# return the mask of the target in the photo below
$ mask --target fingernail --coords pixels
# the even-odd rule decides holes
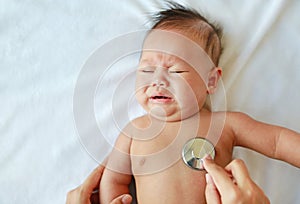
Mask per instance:
[[[208,154],[206,154],[203,159],[204,160],[212,160],[212,157]]]
[[[208,184],[212,184],[213,183],[212,178],[207,172],[205,175],[207,185]]]
[[[212,161],[212,157],[211,156],[207,154],[207,155],[204,156],[203,159],[201,159],[202,164],[203,162],[204,168],[206,171],[207,163],[209,163]]]
[[[125,204],[129,203],[131,201],[128,201],[132,198],[128,195],[124,195],[122,198],[122,203]]]

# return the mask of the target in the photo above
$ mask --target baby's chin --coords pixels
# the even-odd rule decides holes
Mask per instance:
[[[182,111],[182,110],[170,112],[167,112],[164,108],[157,106],[159,107],[155,107],[148,111],[149,114],[153,117],[159,120],[167,122],[175,122],[184,120],[192,117],[197,113],[199,112],[197,108],[197,110],[186,110]]]

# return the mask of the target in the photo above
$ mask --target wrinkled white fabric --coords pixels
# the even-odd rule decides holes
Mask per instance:
[[[112,104],[96,97],[94,101],[95,120],[101,123],[101,134],[105,136],[91,140],[79,136],[73,110],[73,99],[78,77],[87,60],[95,50],[118,36],[141,29],[149,28],[148,17],[150,13],[163,7],[163,1],[157,0],[144,1],[140,0],[120,1],[101,0],[45,1],[20,1],[0,0],[0,157],[0,203],[64,203],[68,191],[83,182],[86,177],[107,154],[120,130],[125,125],[127,120],[143,113],[132,96],[128,97],[127,92],[122,92],[120,88],[134,89],[134,73],[128,72],[134,64],[126,59],[115,62],[112,66],[122,65],[122,70],[110,69],[95,93],[110,98],[115,96],[111,93],[118,93]],[[219,65],[224,69],[223,81],[227,96],[225,102],[217,93],[212,100],[220,102],[213,105],[214,111],[222,108],[226,102],[227,110],[244,112],[261,121],[281,125],[299,131],[300,111],[299,106],[300,66],[300,24],[299,17],[300,1],[271,0],[229,1],[182,0],[177,2],[183,2],[194,7],[224,27],[224,52]],[[234,155],[245,159],[253,178],[265,191],[272,203],[300,203],[300,170],[289,165],[272,160],[251,151],[238,149]],[[82,124],[81,130],[89,135],[90,125],[89,120]],[[113,114],[115,124],[106,119]],[[94,152],[89,150],[89,146],[94,147]],[[133,54],[134,59],[139,58]]]

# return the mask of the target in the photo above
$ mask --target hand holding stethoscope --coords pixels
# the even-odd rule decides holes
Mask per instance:
[[[243,161],[239,159],[235,159],[228,164],[225,168],[223,168],[214,163],[214,162],[209,155],[203,161],[204,168],[207,172],[206,176],[206,180],[207,184],[205,192],[207,204],[230,204],[234,203],[255,204],[269,204],[270,202],[262,190],[254,183],[250,177],[247,169]]]

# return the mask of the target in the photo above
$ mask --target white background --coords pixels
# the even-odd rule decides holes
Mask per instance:
[[[150,13],[162,7],[164,1],[154,0],[149,1],[135,0],[120,1],[100,0],[72,0],[62,1],[42,0],[38,1],[30,0],[0,0],[0,203],[64,203],[67,192],[81,183],[105,155],[108,147],[99,146],[100,155],[91,155],[81,143],[83,139],[78,136],[73,115],[73,96],[77,78],[85,62],[95,50],[105,43],[120,35],[140,29],[148,28],[147,20]],[[185,2],[220,23],[224,28],[224,54],[220,62],[225,72],[223,80],[227,91],[227,109],[235,111],[243,111],[258,120],[280,125],[299,131],[300,111],[299,106],[300,66],[300,14],[300,1],[294,0],[283,1],[275,0],[254,0],[206,1],[186,0]],[[250,151],[238,150],[234,156],[244,158],[254,179],[265,191],[273,203],[299,203],[300,170],[282,162],[275,161]],[[118,116],[130,115],[137,106],[113,111]],[[112,74],[107,87],[109,93],[110,87],[118,81],[121,73],[117,71]],[[115,125],[107,123],[107,133],[112,140],[117,136]],[[103,113],[111,113],[111,106],[101,106]],[[95,113],[100,121],[105,119],[106,114]]]

